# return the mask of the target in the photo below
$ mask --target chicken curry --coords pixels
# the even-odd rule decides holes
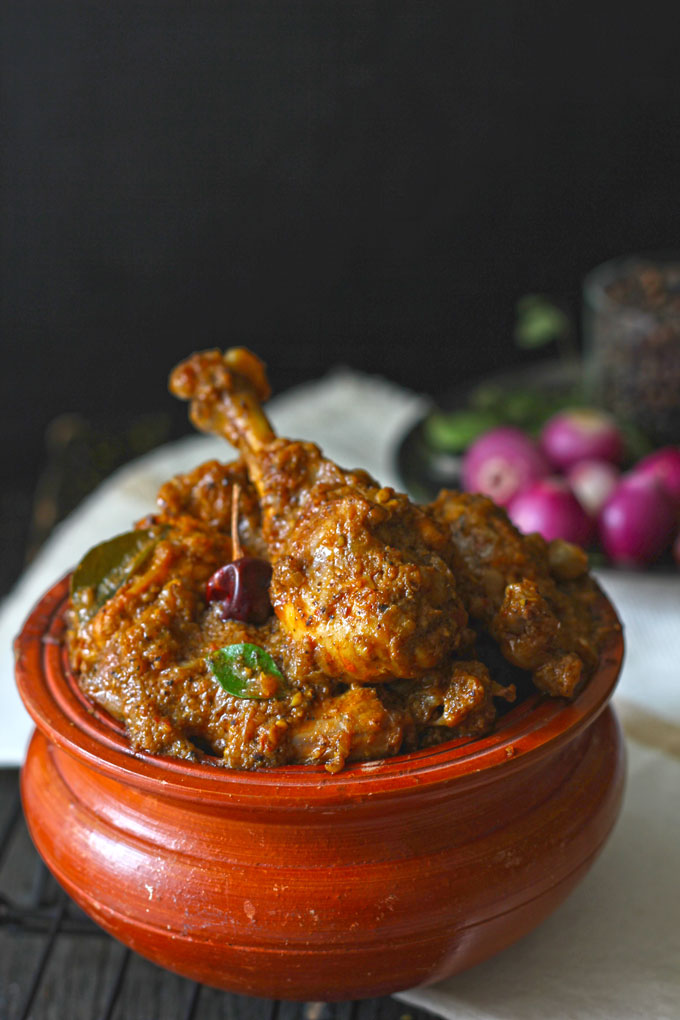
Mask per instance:
[[[596,667],[605,628],[598,611],[602,596],[587,571],[587,556],[576,546],[520,535],[500,508],[481,495],[443,491],[432,505],[420,506],[359,470],[346,471],[325,457],[315,444],[276,437],[261,405],[270,393],[263,365],[250,351],[241,349],[195,353],[172,372],[171,392],[189,402],[191,419],[198,428],[221,435],[239,451],[237,461],[207,463],[162,485],[156,510],[131,531],[89,551],[72,576],[68,645],[73,672],[86,695],[123,722],[134,749],[242,769],[297,763],[321,763],[332,773],[352,761],[377,759],[459,737],[477,738],[492,730],[499,706],[513,700],[527,677],[545,694],[571,699]]]

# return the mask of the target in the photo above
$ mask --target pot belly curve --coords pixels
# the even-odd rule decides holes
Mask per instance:
[[[270,997],[326,1001],[382,995],[449,976],[495,954],[535,927],[559,904],[588,869],[613,827],[620,806],[624,773],[623,741],[613,712],[607,707],[565,746],[513,770],[502,765],[481,777],[441,786],[424,798],[411,791],[374,803],[295,805],[289,810],[273,803],[271,811],[180,798],[161,783],[157,793],[128,785],[35,733],[21,774],[24,808],[33,840],[51,871],[81,907],[112,935],[155,962],[192,979],[231,991]]]

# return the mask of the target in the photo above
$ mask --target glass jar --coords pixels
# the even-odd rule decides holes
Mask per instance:
[[[592,398],[622,421],[634,424],[653,444],[680,443],[680,255],[662,254],[625,256],[608,262],[590,271],[583,284],[586,373]]]

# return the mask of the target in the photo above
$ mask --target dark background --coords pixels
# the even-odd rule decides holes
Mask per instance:
[[[638,249],[677,246],[680,234],[677,34],[671,6],[640,5],[635,13],[613,4],[586,13],[573,3],[484,0],[441,2],[393,0],[186,0],[118,0],[114,3],[5,0],[1,7],[4,143],[2,195],[2,370],[0,380],[3,478],[28,493],[43,455],[45,425],[61,411],[77,411],[86,416],[164,411],[177,431],[185,430],[185,410],[165,394],[166,373],[188,351],[211,345],[249,344],[266,359],[276,391],[344,362],[434,393],[518,359],[511,335],[517,297],[534,290],[561,297],[577,310],[580,281],[587,269],[611,256]]]

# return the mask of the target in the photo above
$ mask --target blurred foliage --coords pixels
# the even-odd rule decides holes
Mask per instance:
[[[564,364],[564,383],[547,385],[542,382],[513,384],[496,381],[484,382],[470,389],[464,405],[451,412],[434,410],[423,423],[423,436],[426,444],[436,453],[459,455],[484,432],[499,425],[513,425],[536,437],[547,419],[561,409],[589,406],[592,402],[583,383],[573,381],[573,366],[576,361],[573,317],[568,310],[546,295],[528,294],[517,301],[514,340],[517,347],[524,350],[538,350],[553,344],[559,356],[557,364]],[[628,462],[633,463],[653,448],[647,438],[633,424],[618,421],[626,446]]]
[[[495,383],[484,383],[471,390],[466,408],[448,413],[440,411],[433,412],[426,420],[423,427],[426,441],[437,450],[459,455],[481,434],[498,425],[513,425],[535,436],[548,418],[560,408],[582,406],[585,401],[580,388],[571,386],[558,393],[537,388],[508,388]]]
[[[516,345],[522,349],[538,349],[554,342],[560,351],[569,350],[573,345],[573,328],[571,316],[552,300],[542,295],[531,294],[523,297],[517,302],[514,335]]]

